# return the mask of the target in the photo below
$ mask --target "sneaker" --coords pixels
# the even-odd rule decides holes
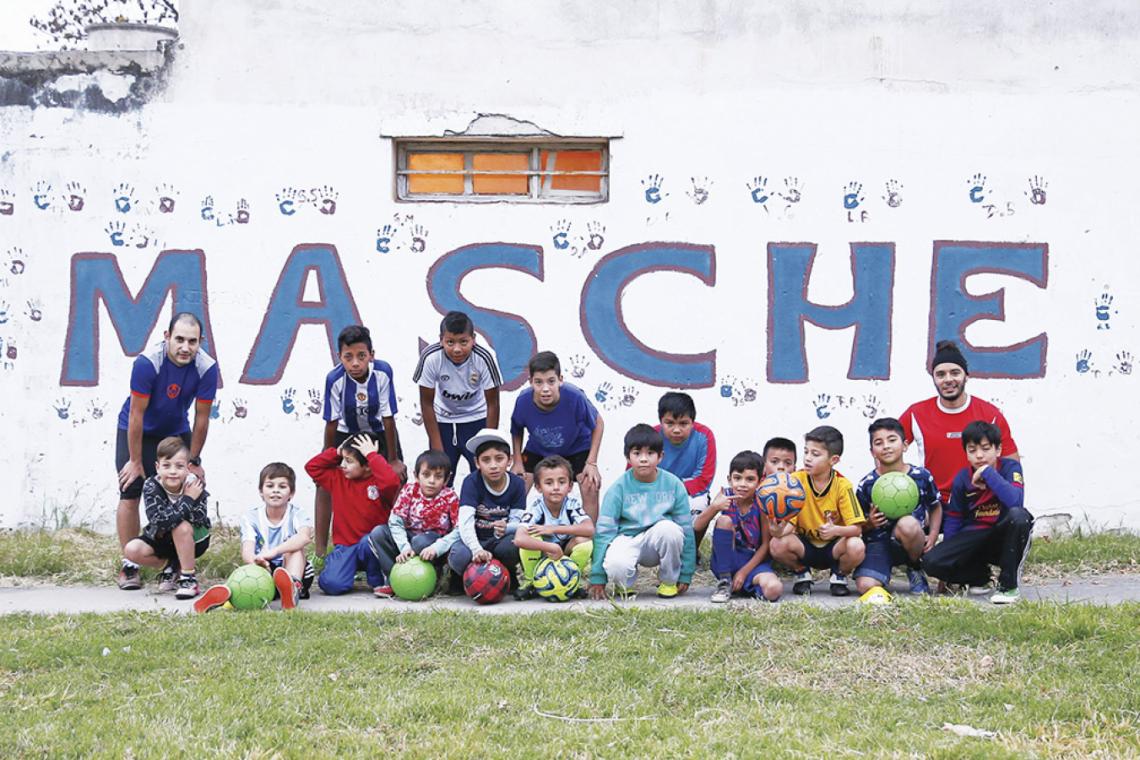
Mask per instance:
[[[927,579],[923,571],[917,568],[907,568],[907,577],[909,584],[909,589],[912,594],[921,595],[931,594],[931,590]]]
[[[657,596],[663,598],[675,598],[679,593],[677,585],[678,584],[660,583],[657,588]]]
[[[810,569],[805,569],[795,575],[793,587],[793,593],[799,595],[811,595],[813,584],[813,577]]]
[[[121,590],[138,590],[142,588],[142,584],[138,566],[133,566],[123,565],[118,575],[117,581],[118,585]]]
[[[231,592],[229,588],[224,584],[218,584],[211,587],[194,602],[193,608],[196,613],[204,613],[223,606],[230,600]]]
[[[991,584],[987,583],[985,584],[970,584],[968,590],[968,594],[972,596],[979,596],[988,594],[993,590]]]
[[[462,575],[450,569],[448,575],[446,594],[449,596],[460,596],[465,594],[465,592],[462,580]]]
[[[373,588],[374,596],[384,599],[390,599],[394,597],[394,591],[390,585],[384,585]]]
[[[864,604],[873,605],[885,605],[891,603],[892,596],[886,589],[880,586],[875,586],[860,596],[859,601]]]
[[[294,609],[297,605],[298,588],[299,584],[295,583],[292,577],[286,569],[282,567],[276,567],[273,573],[273,577],[274,583],[281,600],[281,610],[287,610]]]
[[[199,596],[200,592],[200,587],[195,576],[191,575],[182,575],[177,582],[178,587],[175,593],[176,598],[181,599],[190,599]]]
[[[1021,596],[1018,588],[1010,589],[999,589],[993,593],[990,601],[994,604],[1002,605],[1020,602]]]
[[[623,601],[632,601],[636,599],[637,593],[633,587],[622,586],[615,583],[614,588],[614,598],[620,599]]]
[[[512,592],[515,599],[519,601],[525,601],[533,599],[537,596],[537,592],[532,584],[528,584],[517,587]]]
[[[711,597],[710,601],[714,603],[725,603],[729,601],[731,597],[731,582],[726,579],[719,580],[716,588]]]
[[[842,597],[850,595],[850,591],[848,587],[846,576],[837,572],[833,572],[830,577],[830,595]]]
[[[168,564],[160,573],[159,578],[158,591],[161,593],[167,593],[176,591],[178,587],[177,581],[178,577],[175,570],[172,565]]]

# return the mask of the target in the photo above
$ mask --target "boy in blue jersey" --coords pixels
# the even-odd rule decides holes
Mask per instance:
[[[616,594],[627,595],[636,581],[638,565],[658,568],[658,597],[671,598],[688,590],[695,567],[695,543],[687,491],[678,476],[660,469],[664,440],[660,432],[645,424],[637,424],[626,433],[623,447],[630,468],[606,491],[595,532],[590,594],[592,599],[604,599],[608,580],[613,579]]]
[[[962,430],[962,444],[969,462],[954,478],[943,524],[944,540],[924,555],[922,564],[927,573],[945,582],[967,584],[975,588],[987,588],[991,580],[990,563],[1000,567],[997,589],[990,599],[994,604],[1007,604],[1019,601],[1020,572],[1029,549],[1034,517],[1024,508],[1024,479],[1019,461],[1001,457],[1002,434],[998,425],[976,420]]]
[[[511,419],[511,428],[514,450],[521,453],[512,466],[513,473],[525,479],[527,491],[532,486],[534,466],[545,457],[559,454],[570,462],[580,488],[585,512],[596,522],[601,479],[597,461],[604,426],[602,418],[585,394],[575,386],[563,383],[559,359],[553,352],[543,351],[535,355],[528,364],[530,387],[518,395]],[[524,430],[528,433],[525,448],[523,444]]]
[[[403,483],[407,479],[394,419],[397,409],[392,367],[385,361],[375,358],[369,330],[361,325],[352,325],[343,329],[337,338],[340,364],[326,375],[323,417],[325,421],[323,449],[338,448],[348,439],[360,433],[371,433],[377,439],[380,455],[385,458]],[[314,510],[315,524],[315,546],[318,556],[326,553],[332,511],[330,495],[318,486]]]
[[[706,426],[695,421],[696,415],[695,403],[689,394],[677,392],[666,392],[658,401],[658,418],[660,423],[656,428],[662,433],[665,440],[661,468],[675,475],[682,480],[690,497],[690,510],[694,520],[709,506],[710,490],[715,474],[716,464],[716,447],[714,433]],[[695,540],[699,551],[706,527],[695,528]]]
[[[534,470],[535,486],[539,494],[527,506],[513,541],[518,546],[523,577],[515,596],[521,600],[532,598],[536,594],[533,588],[534,570],[543,557],[554,559],[568,557],[578,566],[582,580],[577,594],[583,597],[588,590],[588,579],[591,568],[592,540],[595,530],[592,520],[585,514],[580,500],[571,492],[573,477],[571,465],[565,458],[556,455],[539,461]]]
[[[187,470],[204,483],[205,475],[201,465],[201,456],[207,436],[211,407],[216,394],[219,374],[216,361],[201,350],[202,324],[196,316],[188,312],[180,312],[172,318],[162,342],[134,360],[130,380],[130,395],[119,413],[116,446],[116,465],[120,493],[116,516],[116,525],[121,547],[140,533],[139,504],[145,479],[154,475],[158,443],[170,436],[179,436],[189,448]],[[141,589],[139,566],[124,555],[117,583],[122,590]],[[187,415],[190,405],[196,409],[192,430]]]
[[[412,379],[418,383],[423,424],[431,449],[444,452],[452,464],[446,486],[452,486],[460,456],[466,458],[471,472],[475,471],[474,458],[466,448],[466,442],[482,428],[498,429],[500,413],[499,388],[502,384],[499,368],[491,352],[477,343],[473,321],[463,312],[451,311],[441,321],[439,342],[426,347],[422,351]]]
[[[876,467],[861,480],[856,490],[856,496],[867,517],[864,527],[865,558],[854,573],[858,593],[865,594],[873,588],[889,586],[892,566],[905,565],[911,594],[930,593],[929,584],[921,569],[921,557],[930,550],[937,539],[942,518],[942,510],[937,487],[931,473],[924,468],[908,464],[902,459],[907,449],[904,428],[896,418],[882,418],[874,421],[868,428],[871,453],[876,463]],[[905,472],[918,486],[919,501],[912,513],[892,521],[873,504],[872,491],[877,478],[889,472]]]
[[[461,486],[458,515],[460,540],[453,545],[448,556],[448,564],[454,575],[461,578],[470,562],[482,563],[497,558],[510,573],[512,587],[517,587],[516,577],[519,554],[513,540],[513,534],[525,509],[526,487],[522,479],[511,472],[511,447],[506,435],[496,430],[484,429],[470,439],[466,446],[474,454],[477,471],[468,475]]]
[[[316,572],[305,556],[305,548],[312,540],[312,523],[309,517],[291,502],[296,486],[296,472],[286,463],[272,462],[261,469],[259,476],[259,493],[262,504],[247,511],[240,520],[241,562],[258,565],[271,572],[282,610],[294,609],[301,598],[308,598],[308,589]],[[222,605],[230,599],[231,591],[226,584],[218,584],[207,590],[194,604],[195,612],[203,613]]]

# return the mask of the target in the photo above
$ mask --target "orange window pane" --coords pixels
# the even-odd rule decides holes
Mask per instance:
[[[541,160],[544,171],[589,171],[598,172],[602,170],[602,152],[597,150],[567,150],[555,152],[542,151]],[[580,191],[601,193],[601,177],[597,175],[574,176],[570,175],[556,175],[551,177],[547,186],[553,190],[561,190]]]
[[[457,172],[453,174],[407,174],[407,189],[410,194],[462,194],[464,190],[464,157],[462,153],[409,153],[407,155],[407,166],[409,171],[417,170],[426,171],[444,171]]]
[[[528,174],[509,175],[501,174],[475,175],[473,178],[473,189],[475,194],[516,195],[529,195]],[[529,169],[530,153],[481,153],[473,155],[473,167],[476,172],[501,170],[518,171],[525,171]]]

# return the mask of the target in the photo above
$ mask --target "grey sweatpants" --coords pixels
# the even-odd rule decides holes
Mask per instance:
[[[681,557],[685,536],[683,528],[672,520],[663,519],[636,536],[619,535],[610,543],[603,561],[603,567],[609,580],[620,586],[632,587],[636,579],[638,565],[649,567],[659,566],[658,576],[661,583],[677,584],[681,568]]]

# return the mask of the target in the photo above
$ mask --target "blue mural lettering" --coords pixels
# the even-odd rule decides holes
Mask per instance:
[[[928,354],[932,358],[937,341],[947,339],[958,341],[969,364],[970,374],[977,377],[1030,378],[1045,376],[1047,335],[1043,332],[1025,341],[1010,346],[992,347],[975,347],[965,340],[965,330],[975,321],[986,319],[1005,321],[1004,289],[977,295],[967,292],[965,282],[969,276],[982,273],[1001,274],[1030,281],[1042,289],[1048,285],[1048,245],[1043,243],[961,242],[935,241],[932,274],[932,303]]]
[[[655,271],[677,272],[692,275],[708,286],[715,285],[715,251],[714,246],[659,242],[631,246],[617,250],[601,259],[586,279],[581,295],[580,318],[585,338],[604,363],[627,377],[658,386],[688,388],[710,388],[715,382],[716,350],[698,354],[672,354],[650,348],[633,335],[624,320],[621,301],[624,289],[635,279]]]
[[[892,298],[894,277],[894,243],[850,243],[853,295],[847,303],[833,306],[819,305],[808,300],[807,293],[817,246],[811,243],[769,243],[768,248],[768,275],[769,281],[767,378],[772,383],[804,383],[809,380],[804,335],[804,323],[808,322],[832,331],[855,326],[852,354],[847,377],[851,379],[888,379],[890,370]]]
[[[361,322],[336,247],[325,244],[307,244],[295,247],[286,262],[277,283],[257,337],[248,357],[241,379],[242,384],[273,385],[280,379],[290,355],[300,327],[305,324],[321,325],[325,328],[332,360],[337,361],[336,337],[344,327]],[[304,301],[305,286],[310,272],[315,274],[319,291],[319,300]]]
[[[99,302],[103,301],[124,353],[129,356],[139,355],[146,347],[147,341],[160,318],[162,307],[170,293],[174,312],[188,311],[198,316],[205,328],[201,348],[214,357],[212,333],[209,319],[204,254],[200,251],[164,251],[157,258],[137,296],[132,296],[125,282],[116,256],[103,253],[77,253],[71,259],[70,311],[60,383],[65,386],[93,386],[99,383]]]
[[[443,315],[452,310],[462,310],[471,316],[479,333],[483,333],[496,354],[504,382],[503,389],[510,390],[517,389],[527,381],[526,364],[537,351],[537,343],[533,330],[527,321],[518,315],[475,306],[460,294],[462,280],[474,271],[490,268],[515,270],[526,273],[540,281],[544,281],[543,251],[539,246],[505,243],[484,243],[459,247],[440,257],[432,267],[427,276],[427,290],[433,306]]]

